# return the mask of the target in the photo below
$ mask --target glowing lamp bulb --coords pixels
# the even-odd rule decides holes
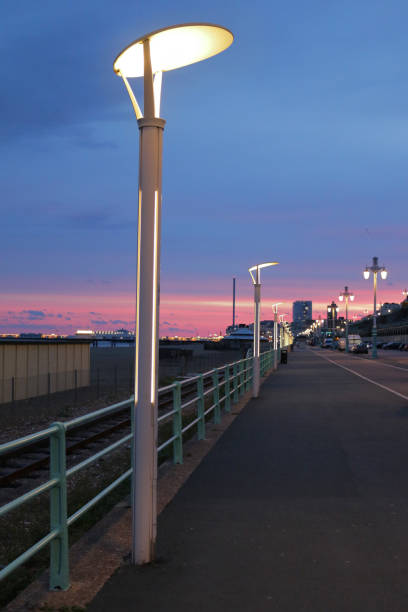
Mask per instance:
[[[225,28],[216,25],[204,23],[191,23],[178,25],[155,31],[136,40],[119,54],[114,63],[114,71],[127,78],[132,77],[141,77],[144,73],[143,43],[147,38],[150,42],[151,60],[153,74],[162,71],[168,71],[195,63],[216,55],[230,46],[233,41],[233,34]]]
[[[382,269],[384,270],[381,270],[381,278],[384,280],[388,279],[387,278],[387,274],[388,274],[386,269]]]
[[[370,272],[367,267],[366,268],[363,273],[364,279],[368,280],[370,275]]]

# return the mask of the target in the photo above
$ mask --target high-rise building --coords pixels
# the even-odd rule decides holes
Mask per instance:
[[[312,319],[312,301],[294,301],[293,304],[293,322],[296,323],[304,324],[308,321]]]

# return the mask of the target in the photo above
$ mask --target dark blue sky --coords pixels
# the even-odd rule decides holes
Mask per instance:
[[[1,22],[0,173],[2,218],[0,330],[31,323],[24,314],[30,311],[45,313],[39,323],[52,325],[48,315],[91,325],[91,312],[102,311],[104,322],[132,321],[135,263],[138,130],[124,86],[111,67],[118,52],[141,34],[172,24],[197,21],[218,23],[232,29],[236,40],[226,52],[207,61],[163,75],[162,115],[167,120],[164,145],[162,275],[163,314],[174,314],[173,328],[199,327],[205,310],[210,330],[230,321],[229,306],[220,303],[229,297],[232,276],[238,277],[238,296],[250,301],[249,264],[272,259],[282,263],[265,277],[265,297],[282,300],[311,299],[318,305],[329,302],[346,283],[356,292],[356,310],[369,300],[368,284],[362,280],[361,269],[376,254],[390,269],[389,283],[382,285],[380,298],[397,300],[408,281],[405,273],[407,205],[408,95],[407,40],[408,4],[403,1],[265,1],[158,1],[154,3],[77,1],[66,3],[3,0]],[[188,316],[181,306],[187,295],[192,298]],[[221,309],[213,312],[204,305],[217,299]],[[141,83],[133,81],[140,98]],[[166,296],[174,306],[165,308]]]

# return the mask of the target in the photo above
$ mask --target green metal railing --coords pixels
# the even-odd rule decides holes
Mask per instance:
[[[123,445],[131,443],[133,437],[130,433],[70,468],[66,467],[66,437],[68,432],[79,425],[86,425],[108,415],[113,415],[127,407],[132,414],[134,402],[132,398],[66,422],[58,422],[43,430],[13,441],[0,445],[0,456],[29,446],[49,438],[50,469],[48,480],[44,483],[4,505],[0,509],[0,518],[49,490],[50,514],[50,532],[0,570],[0,580],[5,578],[45,547],[50,545],[50,589],[65,589],[69,588],[68,531],[69,527],[106,496],[132,475],[132,468],[128,469],[75,512],[68,517],[67,488],[67,479]],[[199,441],[205,438],[206,426],[211,416],[214,423],[219,423],[223,412],[230,412],[232,403],[237,403],[242,395],[251,388],[253,377],[253,358],[249,357],[226,365],[159,389],[159,395],[171,392],[172,396],[172,410],[158,416],[159,435],[163,424],[170,422],[172,435],[158,446],[157,452],[160,453],[169,446],[172,451],[172,459],[174,463],[183,463],[183,439],[196,431]],[[260,354],[261,375],[264,376],[274,366],[274,350]]]

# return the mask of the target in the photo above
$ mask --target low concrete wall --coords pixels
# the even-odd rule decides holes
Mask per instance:
[[[4,403],[89,385],[90,381],[90,342],[78,341],[27,341],[0,341],[0,403]]]

